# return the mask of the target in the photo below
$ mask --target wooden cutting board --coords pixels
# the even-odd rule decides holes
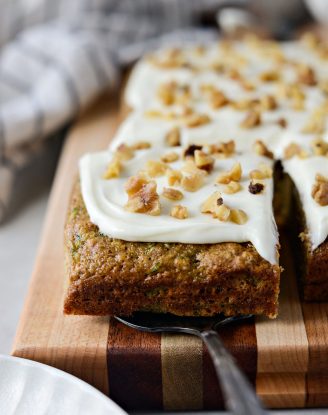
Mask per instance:
[[[126,409],[214,409],[222,406],[221,396],[213,367],[208,354],[199,339],[187,335],[151,334],[137,332],[107,318],[63,315],[63,298],[66,287],[63,258],[63,229],[70,190],[77,172],[77,163],[80,156],[87,151],[95,151],[106,147],[114,133],[119,121],[118,105],[107,97],[103,97],[79,119],[66,140],[51,194],[42,236],[26,301],[21,317],[12,353],[13,355],[38,361],[54,366],[75,375],[100,389]],[[284,237],[282,243],[282,264],[285,269],[282,279],[279,317],[275,320],[260,318],[222,329],[221,334],[226,345],[234,355],[267,406],[274,408],[328,406],[328,304],[302,304],[299,299],[291,253]]]

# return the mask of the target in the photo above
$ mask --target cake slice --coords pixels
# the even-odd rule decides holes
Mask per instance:
[[[304,299],[308,301],[328,301],[328,160],[327,156],[314,156],[303,159],[298,157],[283,161],[283,166],[293,181],[296,189],[296,200],[299,219],[298,222],[299,246],[298,255],[302,280],[302,284]]]
[[[273,160],[254,154],[238,154],[234,152],[225,158],[216,158],[209,148],[194,145],[160,148],[150,143],[132,143],[120,145],[117,150],[85,155],[80,162],[80,182],[75,185],[69,211],[65,234],[66,260],[70,284],[65,301],[65,313],[72,314],[107,315],[126,314],[142,310],[173,313],[180,315],[209,316],[220,312],[226,315],[247,314],[261,314],[274,318],[277,313],[280,275],[278,255],[278,236],[272,210],[273,185],[272,172]]]

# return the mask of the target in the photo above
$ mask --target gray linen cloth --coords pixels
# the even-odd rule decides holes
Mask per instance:
[[[215,37],[216,30],[197,30],[204,16],[214,15],[221,0],[0,0],[0,222],[4,221],[13,208],[13,201],[21,200],[17,195],[23,188],[16,183],[23,182],[25,191],[32,193],[38,178],[43,177],[56,151],[53,144],[54,134],[102,91],[107,88],[113,88],[118,85],[120,68],[132,62],[143,53],[162,44],[196,41],[205,42]],[[24,176],[24,180],[16,180],[19,175]],[[43,160],[35,169],[36,162]]]

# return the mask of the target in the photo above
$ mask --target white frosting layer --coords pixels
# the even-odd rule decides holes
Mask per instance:
[[[253,155],[244,155],[222,160],[216,160],[214,171],[206,177],[204,186],[195,192],[184,192],[184,198],[177,203],[171,201],[163,197],[160,198],[162,209],[160,216],[151,216],[144,214],[132,213],[125,211],[124,206],[127,201],[127,195],[124,191],[124,185],[128,177],[134,175],[144,167],[147,159],[158,160],[164,151],[159,148],[138,151],[133,159],[126,162],[122,175],[118,179],[104,180],[102,176],[112,156],[110,152],[103,152],[85,155],[80,161],[80,173],[83,198],[92,222],[97,225],[102,233],[111,237],[129,241],[158,242],[205,243],[234,242],[252,242],[254,246],[261,256],[273,264],[277,263],[277,256],[276,247],[278,243],[278,236],[272,210],[273,184],[272,179],[267,179],[265,189],[261,194],[253,195],[248,190],[248,173],[261,162],[268,163],[268,159]],[[202,203],[215,191],[221,189],[221,185],[215,185],[215,179],[220,172],[230,169],[235,161],[240,161],[243,169],[242,191],[229,195],[223,194],[224,203],[232,208],[243,209],[248,216],[248,220],[243,226],[229,222],[221,222],[210,215],[202,214],[200,210]],[[188,219],[182,220],[171,217],[169,213],[171,208],[175,204],[181,204],[187,208],[189,213]],[[167,180],[164,176],[156,179],[158,187],[157,192],[161,195],[163,187],[168,187]],[[182,160],[169,164],[173,168],[181,168]]]
[[[328,206],[321,206],[312,198],[311,194],[316,174],[319,173],[328,178],[328,157],[318,156],[305,159],[302,159],[295,157],[289,160],[285,160],[283,163],[284,170],[290,175],[299,193],[305,215],[308,230],[312,245],[312,249],[314,249],[324,242],[328,235]]]
[[[249,130],[239,127],[247,111],[237,111],[231,105],[213,110],[205,100],[200,87],[205,84],[210,84],[221,91],[231,100],[260,98],[267,94],[276,95],[277,82],[260,82],[259,75],[265,71],[277,68],[282,80],[287,84],[296,82],[297,77],[294,66],[290,64],[276,66],[272,45],[264,48],[253,47],[248,44],[236,43],[229,52],[215,45],[209,46],[201,56],[191,47],[183,52],[191,64],[198,66],[196,71],[186,68],[162,69],[145,60],[140,61],[134,68],[125,91],[125,101],[135,110],[122,124],[110,146],[109,151],[84,156],[80,162],[80,170],[82,193],[91,221],[99,227],[100,231],[109,236],[129,241],[179,242],[186,243],[216,243],[228,241],[243,242],[251,241],[261,256],[273,264],[277,263],[276,250],[278,236],[272,212],[273,182],[268,179],[264,194],[253,195],[248,192],[247,171],[254,169],[261,159],[253,153],[253,143],[260,138],[273,153],[276,159],[283,159],[285,147],[295,142],[307,150],[311,150],[311,142],[318,135],[300,133],[312,111],[324,102],[326,96],[316,87],[301,86],[306,97],[304,111],[291,110],[291,102],[287,99],[279,97],[277,110],[262,112],[262,124]],[[159,159],[162,154],[169,151],[165,144],[165,135],[175,125],[180,127],[182,148],[194,144],[206,145],[231,140],[235,141],[238,155],[232,158],[217,160],[214,172],[206,178],[206,184],[195,193],[184,192],[184,199],[179,203],[188,208],[190,218],[184,220],[173,219],[169,214],[173,202],[161,197],[162,213],[157,217],[127,212],[124,208],[127,198],[124,188],[125,181],[144,167],[147,159]],[[236,159],[241,161],[244,171],[243,190],[233,195],[223,195],[225,204],[233,208],[243,209],[248,214],[248,221],[243,225],[237,225],[230,222],[222,222],[200,212],[200,206],[207,197],[221,186],[214,186],[214,179],[219,171],[228,170]],[[176,105],[164,106],[157,97],[158,85],[171,81],[190,86],[193,98],[188,104],[195,112],[208,114],[212,122],[195,128],[188,128],[179,120],[170,120],[145,116],[145,111],[149,109],[179,112],[182,108]],[[305,208],[310,233],[314,248],[327,237],[327,216],[323,217],[324,208],[316,204],[310,196],[313,182],[313,162],[296,158],[283,163],[286,169],[304,192]],[[102,176],[118,145],[122,143],[130,144],[140,140],[152,143],[152,149],[136,152],[136,157],[127,162],[122,175],[117,179],[103,180]],[[327,61],[320,60],[316,54],[299,43],[290,42],[279,45],[287,59],[309,64],[314,69],[319,80],[326,79],[328,72]],[[230,79],[227,75],[210,69],[212,62],[223,62],[238,70],[247,81],[251,81],[256,87],[254,91],[246,91],[238,81]],[[167,183],[164,177],[156,178],[159,194]],[[281,117],[287,121],[287,128],[282,128],[277,122]],[[328,118],[326,128],[321,137],[328,142]],[[307,165],[302,165],[302,174],[298,174],[299,163],[309,163],[309,172]],[[302,182],[307,180],[310,191],[303,189]],[[181,162],[172,163],[173,168],[181,168]],[[156,55],[161,56],[160,50]]]

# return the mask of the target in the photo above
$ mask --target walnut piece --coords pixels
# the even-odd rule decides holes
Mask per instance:
[[[175,104],[185,104],[189,102],[191,95],[190,87],[187,85],[178,84],[177,82],[173,81],[161,84],[160,84],[157,90],[157,96],[163,104],[169,106]]]
[[[188,218],[188,211],[186,207],[179,205],[175,205],[177,206],[172,207],[170,214],[173,217],[179,219],[184,219]]]
[[[218,144],[213,144],[209,146],[209,153],[218,158],[227,158],[232,156],[235,152],[235,140],[231,140],[227,142],[222,142]]]
[[[203,114],[195,113],[193,114],[192,114],[186,118],[185,123],[187,127],[192,128],[198,127],[211,122],[211,118],[206,114]]]
[[[223,204],[223,200],[219,191],[216,191],[209,196],[202,205],[201,208],[201,212],[204,213],[211,213],[213,214],[216,207],[217,206],[219,206]]]
[[[180,131],[178,127],[174,127],[166,134],[165,138],[166,144],[173,147],[174,146],[179,146],[180,144]]]
[[[246,114],[246,116],[242,122],[240,123],[240,127],[246,129],[248,129],[253,128],[260,125],[261,123],[261,116],[259,111],[255,110],[251,110],[250,112]]]
[[[213,217],[218,219],[221,221],[228,221],[230,218],[231,211],[229,207],[228,208],[225,204],[221,204],[214,207]]]
[[[307,134],[323,134],[325,130],[325,128],[327,113],[324,107],[318,107],[310,116],[307,122],[304,126],[301,132]]]
[[[125,209],[130,212],[139,213],[143,213],[154,216],[160,215],[161,208],[158,194],[156,190],[157,189],[157,185],[155,181],[150,181],[142,177],[138,176],[133,176],[128,179],[125,185],[125,189],[128,195],[128,200],[125,206]]]
[[[134,157],[134,153],[133,148],[125,144],[122,144],[118,146],[115,152],[115,154],[121,162],[122,161],[126,161],[131,159]]]
[[[168,169],[167,171],[166,169],[166,176],[168,180],[168,184],[171,186],[173,186],[181,183],[182,175],[181,171]]]
[[[201,90],[207,99],[209,103],[212,108],[217,109],[227,105],[229,102],[228,98],[226,97],[224,93],[216,88],[212,85],[208,84],[204,85],[201,85]]]
[[[239,182],[233,181],[231,181],[231,182],[225,185],[223,189],[223,192],[227,194],[232,194],[236,193],[242,189],[242,187]]]
[[[114,156],[114,157],[110,163],[108,165],[106,170],[103,175],[103,178],[106,179],[110,179],[119,177],[123,167],[121,162],[118,158]]]
[[[260,165],[259,163],[258,169],[252,170],[249,174],[250,178],[253,179],[257,179],[261,180],[264,179],[271,178],[273,174],[273,171],[271,167],[263,163],[261,163]]]
[[[196,172],[186,175],[188,176],[183,176],[181,180],[181,185],[183,189],[190,192],[194,192],[198,190],[203,184],[204,180],[204,174],[200,174],[202,173],[196,171]]]
[[[297,156],[301,155],[303,150],[302,149],[299,144],[294,143],[290,143],[289,145],[285,147],[284,152],[284,157],[285,159],[289,159],[295,156]]]
[[[315,181],[315,182],[312,188],[312,194],[311,192],[312,197],[319,205],[324,206],[328,206],[328,177],[324,177],[324,176],[320,174],[316,174]]]
[[[272,152],[268,150],[267,146],[260,140],[257,140],[254,144],[254,149],[257,154],[268,158],[273,159],[273,154]]]
[[[165,163],[169,163],[177,161],[179,159],[179,155],[175,152],[171,152],[166,154],[161,157],[161,161]]]
[[[132,150],[142,150],[151,148],[151,143],[147,141],[139,141],[130,146]]]
[[[201,150],[195,150],[194,155],[195,163],[197,167],[198,168],[204,170],[209,173],[213,170],[215,161],[215,159]]]
[[[230,171],[223,173],[218,176],[216,180],[217,183],[226,184],[230,183],[232,181],[236,181],[238,182],[241,178],[242,174],[242,170],[241,166],[239,162],[236,162],[232,167]]]
[[[280,78],[279,74],[277,70],[267,70],[269,71],[262,72],[259,77],[259,79],[263,82],[274,82],[279,80]]]
[[[265,95],[260,99],[261,109],[265,111],[271,111],[277,108],[278,105],[276,100],[274,96],[270,95]]]
[[[230,220],[235,223],[241,225],[245,224],[247,222],[248,218],[247,214],[242,210],[240,209],[232,209],[230,212]]]
[[[327,155],[328,157],[328,142],[325,141],[321,138],[315,138],[311,143],[314,155],[320,156],[324,156]]]
[[[316,76],[314,70],[310,66],[303,64],[298,64],[296,67],[298,82],[304,84],[304,85],[313,86],[317,84]]]
[[[148,160],[146,164],[146,166],[145,170],[149,177],[153,177],[152,178],[161,176],[165,174],[167,167],[168,166],[164,163],[160,161],[152,160]]]
[[[191,144],[185,149],[183,154],[184,158],[189,158],[189,157],[193,158],[196,150],[202,150],[203,147],[200,145]]]
[[[181,200],[183,197],[183,193],[179,190],[171,188],[167,188],[165,187],[164,186],[162,195],[168,199],[173,200]]]

